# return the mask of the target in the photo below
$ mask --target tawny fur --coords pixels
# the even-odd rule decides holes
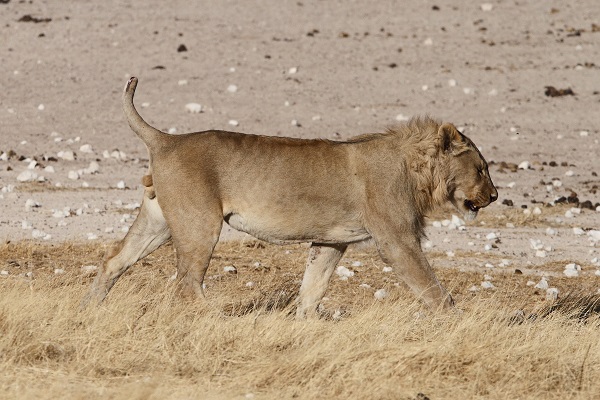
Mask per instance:
[[[347,141],[309,140],[263,136],[219,131],[209,131],[178,135],[165,134],[147,124],[132,105],[137,79],[133,78],[127,84],[124,95],[124,109],[130,126],[146,145],[150,158],[150,172],[143,182],[146,192],[140,213],[126,237],[110,254],[100,271],[85,301],[102,301],[119,276],[133,263],[151,252],[171,237],[177,252],[178,287],[182,294],[194,297],[203,297],[202,282],[221,229],[223,221],[260,239],[276,243],[311,242],[311,248],[298,301],[298,316],[312,315],[325,292],[330,277],[349,244],[373,238],[384,261],[393,267],[398,276],[431,307],[451,308],[453,300],[436,278],[421,249],[425,217],[433,208],[450,201],[469,219],[475,218],[478,210],[496,200],[497,192],[490,178],[486,162],[474,145],[451,124],[442,124],[431,118],[417,118],[389,129],[386,133],[363,135]]]

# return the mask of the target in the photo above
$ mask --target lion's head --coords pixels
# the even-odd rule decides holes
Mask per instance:
[[[488,169],[488,164],[472,141],[460,132],[451,124],[446,123],[439,127],[439,135],[444,159],[443,163],[447,169],[448,175],[448,191],[449,199],[452,203],[464,216],[468,220],[473,220],[480,209],[497,200],[498,192],[491,179]]]

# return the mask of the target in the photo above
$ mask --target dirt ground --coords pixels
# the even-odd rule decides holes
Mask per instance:
[[[140,77],[135,103],[143,116],[159,129],[176,133],[214,129],[306,138],[345,139],[362,133],[383,131],[388,125],[425,113],[456,125],[480,147],[499,192],[499,200],[481,212],[479,219],[462,227],[451,223],[452,210],[441,210],[429,218],[425,250],[436,269],[463,296],[492,296],[497,288],[518,297],[536,290],[535,302],[545,301],[545,289],[532,288],[542,277],[562,295],[578,287],[591,294],[600,289],[600,37],[600,4],[597,0],[561,1],[422,2],[418,1],[233,1],[203,2],[146,0],[68,2],[33,0],[0,0],[0,241],[8,246],[59,246],[81,242],[88,253],[87,265],[98,265],[106,243],[121,238],[133,221],[142,196],[140,180],[148,165],[146,150],[126,124],[121,109],[121,91],[129,76]],[[26,261],[17,268],[8,255],[0,266],[3,276],[28,273]],[[226,228],[222,238],[232,240],[244,237]],[[196,114],[185,109],[188,103],[199,103],[202,111]],[[468,275],[469,279],[450,280],[452,270]]]
[[[229,2],[207,3],[171,2],[54,2],[14,0],[0,3],[0,61],[2,65],[0,107],[0,238],[5,241],[28,239],[57,242],[119,239],[133,220],[137,203],[141,201],[140,179],[148,165],[145,149],[123,120],[120,96],[125,80],[133,74],[141,79],[136,100],[143,116],[159,128],[180,133],[208,129],[236,130],[251,133],[300,137],[342,139],[366,132],[376,132],[404,118],[426,114],[455,123],[482,148],[501,198],[485,211],[498,219],[490,226],[477,221],[462,231],[431,227],[428,232],[433,250],[457,252],[468,246],[526,268],[550,262],[579,264],[584,273],[593,274],[598,264],[598,244],[588,232],[600,228],[599,128],[600,84],[600,5],[596,1],[560,2],[425,3],[421,2]],[[535,223],[505,225],[521,214]],[[202,113],[186,112],[186,103],[201,103]],[[226,229],[226,238],[239,237]],[[437,219],[450,219],[450,211]],[[570,201],[557,208],[555,202]]]

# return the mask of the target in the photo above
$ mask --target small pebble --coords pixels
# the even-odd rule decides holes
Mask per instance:
[[[198,103],[188,103],[185,105],[185,109],[190,113],[201,113],[202,111],[202,105]]]
[[[228,92],[231,93],[236,93],[238,91],[238,87],[236,85],[232,84],[230,84],[227,89]]]
[[[376,291],[375,290],[374,297],[378,300],[382,300],[388,297],[388,292],[384,289],[380,289]]]

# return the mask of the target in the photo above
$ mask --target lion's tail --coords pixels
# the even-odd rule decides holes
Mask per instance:
[[[162,137],[166,134],[148,124],[138,113],[134,105],[133,100],[138,80],[136,77],[131,77],[127,82],[124,90],[123,99],[123,105],[124,113],[131,128],[146,145],[150,149],[159,145]]]

